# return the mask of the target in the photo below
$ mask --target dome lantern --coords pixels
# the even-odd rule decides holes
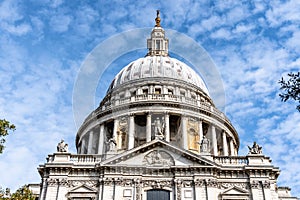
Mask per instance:
[[[155,20],[156,22],[156,24],[151,33],[151,38],[147,40],[147,47],[149,51],[147,55],[148,56],[168,56],[168,42],[169,42],[167,38],[165,38],[165,32],[163,28],[162,28],[160,24],[161,20],[160,17],[160,13],[158,9],[157,12],[157,16]]]

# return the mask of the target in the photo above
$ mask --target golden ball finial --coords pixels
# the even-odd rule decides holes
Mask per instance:
[[[155,27],[161,27],[160,23],[161,21],[160,16],[160,12],[161,11],[157,10],[157,15],[156,20],[155,18],[156,23]]]

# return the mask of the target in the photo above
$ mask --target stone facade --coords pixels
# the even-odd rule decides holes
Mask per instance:
[[[160,25],[160,18],[158,13],[156,24],[147,43],[149,51],[146,57],[134,61],[124,68],[113,80],[106,95],[98,108],[88,116],[78,131],[76,138],[77,154],[68,153],[67,145],[62,140],[57,147],[58,152],[48,156],[46,163],[39,166],[39,172],[42,178],[40,199],[45,200],[59,199],[104,200],[143,200],[150,199],[177,200],[181,199],[192,200],[234,199],[245,200],[267,200],[296,199],[291,197],[288,188],[281,188],[276,185],[280,170],[271,164],[271,159],[262,154],[262,148],[255,143],[249,150],[249,154],[245,156],[237,156],[240,143],[238,134],[226,116],[216,108],[202,79],[189,66],[178,60],[168,56],[168,41],[163,30]]]

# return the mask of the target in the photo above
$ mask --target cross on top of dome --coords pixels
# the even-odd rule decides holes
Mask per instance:
[[[155,18],[156,23],[155,27],[160,27],[161,26],[160,23],[161,19],[160,21],[160,12],[161,11],[157,10],[157,15],[156,20]]]
[[[149,51],[148,52],[147,56],[168,56],[168,42],[169,42],[167,38],[165,38],[165,32],[163,28],[161,27],[160,23],[161,21],[160,16],[160,12],[161,11],[157,10],[157,16],[155,19],[156,24],[151,33],[151,38],[147,40],[147,47]]]

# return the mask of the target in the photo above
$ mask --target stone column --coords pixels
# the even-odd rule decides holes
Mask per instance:
[[[104,142],[104,124],[101,124],[100,127],[99,133],[98,148],[98,154],[102,154],[101,155],[103,154]]]
[[[165,116],[165,140],[168,142],[170,142],[170,132],[169,119],[169,115],[166,111]]]
[[[233,139],[230,139],[230,156],[235,156],[234,147]]]
[[[88,149],[88,154],[92,154],[93,140],[94,132],[91,130],[89,133]]]
[[[81,149],[80,147],[81,151],[80,154],[84,154],[85,152],[84,151],[86,144],[86,142],[84,138],[82,138],[81,145]]]
[[[187,117],[184,115],[182,115],[181,118],[181,123],[182,131],[181,129],[182,135],[182,147],[187,150],[188,150],[187,139]]]
[[[135,127],[134,120],[134,116],[132,113],[129,118],[129,128],[128,143],[128,150],[132,149],[133,147],[134,149],[134,141]]]
[[[119,120],[118,119],[114,119],[114,124],[113,133],[113,137],[116,141],[117,137],[117,132],[119,124]]]
[[[198,140],[200,146],[201,143],[203,138],[203,123],[201,119],[199,121],[199,142]]]
[[[216,132],[215,126],[213,124],[211,125],[212,137],[212,141],[213,155],[216,156],[218,155],[217,143]]]
[[[146,142],[150,142],[151,140],[151,113],[148,113],[147,117],[146,132]]]
[[[222,137],[223,147],[223,154],[224,156],[228,156],[228,151],[227,138],[226,133],[223,129],[222,133]]]

